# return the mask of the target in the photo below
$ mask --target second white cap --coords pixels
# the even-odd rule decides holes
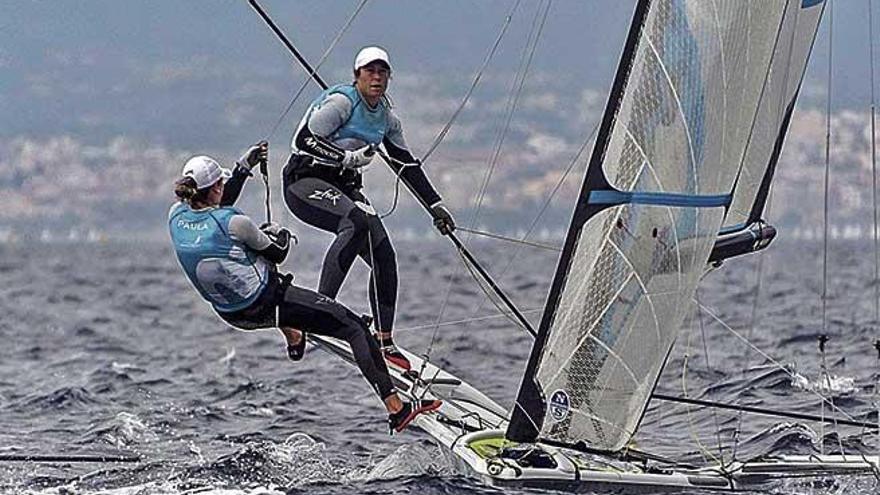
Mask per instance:
[[[383,61],[388,67],[390,71],[391,68],[390,60],[386,51],[380,47],[376,46],[369,46],[361,49],[356,56],[354,64],[354,70],[356,71],[374,61]]]

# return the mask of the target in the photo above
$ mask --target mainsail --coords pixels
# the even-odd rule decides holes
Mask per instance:
[[[582,442],[595,449],[613,451],[623,448],[636,430],[686,314],[736,189],[751,189],[742,201],[751,205],[755,199],[753,175],[762,176],[771,161],[773,146],[750,145],[757,132],[765,132],[766,111],[793,103],[802,70],[788,80],[768,85],[768,77],[779,59],[805,60],[815,32],[803,37],[797,19],[804,10],[822,11],[822,0],[744,0],[735,2],[707,0],[640,0],[638,4],[583,185],[506,436],[513,441],[530,442],[540,439],[572,444]],[[761,165],[744,180],[744,161]],[[778,67],[795,73],[800,63],[785,62]],[[797,32],[785,39],[785,30],[791,26]],[[775,120],[775,128],[784,131],[784,126]]]

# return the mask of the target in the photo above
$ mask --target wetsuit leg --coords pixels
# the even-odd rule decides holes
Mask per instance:
[[[318,291],[327,296],[335,298],[354,260],[366,242],[368,229],[367,214],[338,188],[321,179],[308,177],[285,185],[285,201],[288,207],[295,216],[308,224],[323,230],[336,233],[336,237],[326,253],[321,273]]]
[[[388,332],[393,329],[395,317],[398,286],[398,275],[396,261],[396,254],[382,222],[378,216],[370,215],[368,219],[368,231],[367,242],[358,254],[371,268],[369,291],[371,307],[379,330]]]
[[[279,326],[297,328],[309,333],[337,338],[348,342],[351,347],[356,363],[363,375],[383,400],[394,393],[394,388],[378,346],[359,317],[336,301],[318,293],[301,287],[290,286],[285,289],[282,300],[278,302],[279,314]]]

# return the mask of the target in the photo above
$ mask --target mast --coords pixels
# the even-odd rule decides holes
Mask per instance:
[[[760,122],[767,86],[788,11],[806,8],[802,0],[763,0],[731,5],[697,0],[642,0],[638,1],[595,145],[506,435],[507,439],[520,442],[548,441],[589,445],[591,449],[613,452],[624,447],[635,432],[683,322],[730,205],[753,133]],[[765,165],[770,159],[769,152],[761,160]]]
[[[585,178],[560,257],[540,324],[513,410],[509,428],[506,433],[507,439],[518,442],[533,442],[537,438],[545,413],[545,404],[542,393],[531,377],[535,375],[541,352],[546,342],[553,313],[552,309],[558,302],[565,275],[573,254],[578,230],[587,220],[598,212],[601,208],[595,205],[591,206],[584,200],[592,190],[608,189],[610,186],[601,169],[601,163],[604,157],[614,119],[620,104],[639,37],[651,0],[639,0],[636,6],[621,58],[609,97]]]

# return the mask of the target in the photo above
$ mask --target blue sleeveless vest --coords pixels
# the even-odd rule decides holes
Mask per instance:
[[[229,233],[229,222],[232,216],[242,214],[233,207],[209,208],[197,211],[192,210],[189,205],[180,202],[169,215],[170,234],[177,257],[185,273],[200,295],[220,312],[238,311],[251,305],[264,291],[268,282],[268,264],[249,247],[242,243],[232,239]]]
[[[334,142],[349,139],[357,139],[362,141],[366,144],[380,144],[384,138],[388,125],[388,110],[386,101],[382,99],[375,109],[371,109],[353,84],[339,84],[329,88],[321,93],[311,105],[309,112],[323,101],[327,97],[332,94],[344,94],[352,104],[352,112],[348,120],[328,138]]]

